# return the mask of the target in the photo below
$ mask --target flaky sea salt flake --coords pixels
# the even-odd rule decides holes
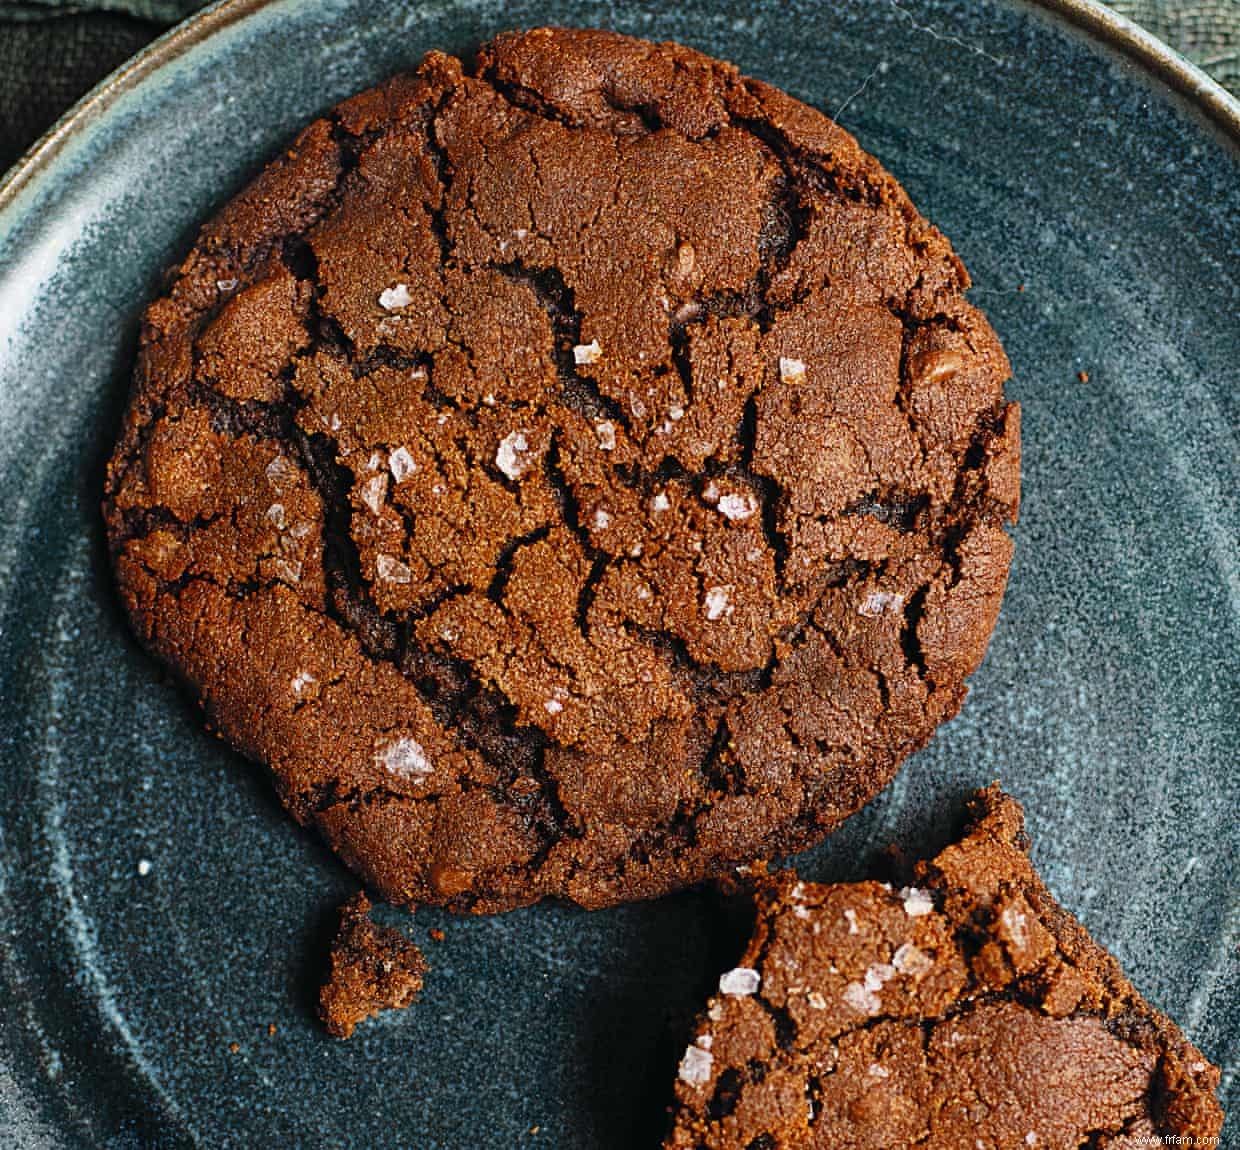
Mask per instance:
[[[389,468],[395,481],[398,485],[418,470],[417,465],[411,454],[404,446],[400,446],[389,456]]]
[[[516,430],[509,433],[499,444],[495,460],[497,467],[510,479],[516,481],[528,468],[531,462],[527,456],[529,444],[525,431]]]
[[[379,579],[385,582],[399,584],[408,584],[411,580],[411,570],[404,562],[389,555],[381,554],[376,557],[376,572]]]
[[[917,887],[905,886],[899,892],[906,913],[911,917],[920,917],[925,916],[933,912],[935,908],[934,902],[928,892]]]
[[[876,963],[870,965],[865,972],[863,985],[867,991],[876,992],[882,989],[885,983],[895,976],[896,970],[892,965],[884,963]]]
[[[904,596],[898,593],[879,591],[870,591],[858,609],[858,613],[869,618],[877,617],[887,612],[896,613],[904,606]]]
[[[860,983],[854,981],[847,984],[842,994],[842,1001],[848,1006],[859,1013],[871,1016],[877,1015],[881,1009],[881,1002],[877,995]]]
[[[806,366],[803,360],[781,356],[779,360],[779,374],[782,382],[794,385],[803,385],[806,379]]]
[[[722,994],[739,997],[751,996],[757,992],[761,984],[761,976],[756,970],[746,967],[738,967],[724,973],[719,980],[719,989]]]
[[[704,603],[707,621],[716,621],[731,613],[733,609],[730,600],[730,588],[725,586],[712,586],[705,592]]]
[[[403,736],[381,748],[376,756],[379,765],[392,774],[411,781],[421,781],[431,773],[433,766],[420,743],[408,736]]]
[[[717,510],[731,521],[738,521],[746,519],[752,516],[757,508],[752,496],[744,494],[728,494],[718,498]]]
[[[924,973],[933,967],[933,959],[927,954],[912,943],[905,943],[896,949],[892,958],[892,964],[896,970],[904,974],[915,975]]]
[[[1016,907],[1008,906],[1001,912],[1000,921],[1008,933],[1014,946],[1019,950],[1024,950],[1028,944],[1028,923],[1027,916]]]
[[[387,489],[388,478],[387,474],[377,474],[365,482],[361,488],[361,499],[374,515],[381,514]]]
[[[696,1045],[690,1045],[686,1050],[679,1065],[678,1072],[679,1079],[688,1085],[703,1085],[710,1080],[713,1066],[713,1056],[707,1051]]]
[[[602,357],[602,349],[597,339],[593,339],[589,344],[576,344],[573,349],[574,361],[576,365],[590,365],[599,362]]]
[[[299,468],[282,454],[277,454],[268,464],[265,470],[266,477],[273,486],[281,488],[296,481],[300,473]]]
[[[594,427],[600,449],[604,451],[613,451],[616,446],[616,432],[614,423],[609,420],[595,422]]]
[[[394,310],[406,307],[413,302],[413,298],[409,290],[408,285],[402,282],[384,290],[379,297],[379,304],[386,310]]]

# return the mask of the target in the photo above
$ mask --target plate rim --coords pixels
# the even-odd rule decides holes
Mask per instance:
[[[164,33],[109,75],[77,101],[22,156],[0,182],[0,225],[26,189],[52,164],[72,140],[142,82],[213,35],[276,3],[280,0],[217,0]],[[1204,115],[1235,146],[1240,148],[1240,99],[1159,38],[1097,0],[1007,0],[1057,18],[1125,57]]]

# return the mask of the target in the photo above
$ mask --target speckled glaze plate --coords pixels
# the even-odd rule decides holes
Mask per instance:
[[[550,904],[491,919],[387,913],[423,943],[433,967],[421,1005],[368,1025],[347,1045],[328,1039],[312,1015],[335,907],[357,884],[320,844],[284,817],[264,776],[205,733],[198,714],[129,637],[110,584],[97,511],[103,465],[124,401],[140,310],[195,230],[315,113],[438,47],[462,52],[500,28],[557,21],[673,38],[735,62],[835,115],[903,181],[923,211],[953,238],[1010,353],[1025,417],[1025,501],[1003,617],[965,709],[874,804],[798,865],[813,879],[857,877],[892,840],[929,848],[952,833],[968,791],[997,777],[1027,806],[1036,860],[1057,896],[1116,954],[1139,987],[1225,1069],[1224,1102],[1240,1103],[1240,884],[1240,108],[1159,46],[1090,5],[933,1],[691,5],[473,0],[238,3],[219,6],[172,34],[85,101],[0,187],[0,1147],[632,1147],[656,1145],[691,1014],[741,943],[738,924],[709,891],[593,914]]]

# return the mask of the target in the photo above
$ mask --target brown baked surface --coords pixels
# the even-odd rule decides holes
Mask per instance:
[[[1215,1097],[1220,1075],[1172,1022],[1143,1000],[1113,960],[1052,897],[1030,864],[1021,807],[994,785],[972,801],[973,823],[960,840],[917,868],[916,886],[898,889],[876,882],[815,886],[783,871],[759,887],[757,928],[738,968],[727,974],[680,1066],[670,1150],[781,1150],[792,1147],[952,1150],[1016,1150],[1087,1147],[1097,1150],[1150,1146],[1217,1135],[1223,1118]]]
[[[364,893],[359,892],[340,907],[340,926],[331,948],[329,979],[320,989],[320,1016],[330,1034],[341,1039],[350,1037],[358,1023],[386,1009],[403,1009],[411,1004],[422,987],[427,965],[420,950],[398,930],[374,923],[369,916],[372,905]]]
[[[208,225],[145,319],[132,401],[109,472],[105,510],[120,588],[140,637],[187,681],[224,737],[271,768],[282,799],[388,899],[494,911],[558,894],[590,907],[651,896],[817,840],[870,799],[961,702],[995,622],[1008,570],[1019,480],[1018,410],[1002,398],[1009,365],[989,324],[962,296],[969,278],[945,239],[917,213],[898,184],[830,119],[692,50],[599,32],[544,30],[498,37],[468,67],[441,53],[320,119]]]

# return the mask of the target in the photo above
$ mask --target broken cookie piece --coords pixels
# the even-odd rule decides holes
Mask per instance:
[[[396,929],[376,924],[369,917],[372,905],[364,893],[360,892],[341,907],[341,924],[331,949],[331,970],[329,979],[320,992],[320,1016],[331,1035],[348,1039],[358,1023],[386,1009],[403,1009],[412,1003],[422,986],[427,965],[421,951]]]
[[[1020,805],[993,786],[973,799],[974,821],[960,840],[917,868],[916,884],[899,889],[877,882],[825,885],[800,882],[788,871],[759,886],[757,930],[737,968],[723,974],[698,1032],[679,1064],[674,1125],[664,1150],[777,1150],[790,1147],[919,1148],[930,1150],[1026,1150],[1030,1147],[1108,1150],[1154,1144],[1204,1144],[1220,1130],[1222,1115],[1215,1096],[1220,1074],[1168,1019],[1143,1000],[1115,962],[1053,898],[1031,867]]]

